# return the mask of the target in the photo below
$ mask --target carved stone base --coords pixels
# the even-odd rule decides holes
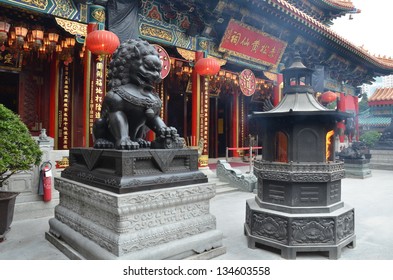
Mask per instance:
[[[203,255],[213,257],[225,253],[225,249],[222,245],[222,233],[216,229],[216,218],[209,213],[209,200],[215,196],[215,185],[208,183],[145,191],[135,192],[124,194],[117,194],[63,178],[55,178],[55,188],[60,192],[60,203],[55,210],[55,217],[49,221],[50,228],[45,237],[56,246],[65,250],[66,255],[73,258],[96,259],[180,259]],[[212,250],[212,254],[205,254]]]
[[[288,259],[296,259],[296,252],[328,251],[330,259],[338,259],[341,254],[341,249],[346,246],[355,247],[356,238],[354,232],[354,209],[347,205],[330,213],[304,214],[305,213],[292,214],[261,208],[254,199],[248,199],[246,205],[246,216],[245,231],[248,241],[248,247],[254,249],[256,243],[258,243],[275,248],[280,249],[282,257]]]
[[[356,178],[363,179],[368,178],[372,176],[372,173],[369,164],[370,160],[368,159],[344,159],[344,162],[345,174],[347,178]]]

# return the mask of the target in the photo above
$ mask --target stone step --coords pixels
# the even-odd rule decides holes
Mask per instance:
[[[216,193],[217,195],[225,193],[238,191],[238,189],[233,187],[232,188],[229,184],[226,186],[222,186],[216,187]]]
[[[220,194],[235,191],[239,190],[238,189],[231,186],[230,183],[222,181],[215,175],[211,176],[208,176],[208,181],[211,183],[215,183],[216,185],[216,194]]]

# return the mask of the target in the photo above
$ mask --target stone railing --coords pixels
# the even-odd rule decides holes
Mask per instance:
[[[256,189],[257,185],[257,179],[255,175],[251,174],[247,174],[242,173],[239,169],[232,168],[230,164],[225,160],[218,160],[217,165],[217,177],[221,180],[229,183],[240,190],[248,192],[252,192]]]

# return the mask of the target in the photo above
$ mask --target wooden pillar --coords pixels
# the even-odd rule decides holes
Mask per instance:
[[[340,93],[340,96],[337,101],[337,110],[342,112],[346,112],[345,99],[346,98],[344,93]],[[345,139],[345,135],[344,133],[345,129],[345,125],[343,121],[340,121],[337,125],[337,127],[339,131],[339,139],[340,143],[344,143]]]
[[[281,74],[277,74],[277,78],[276,85],[274,88],[273,93],[273,98],[272,102],[274,106],[277,106],[280,101],[281,97],[281,91],[283,80],[283,75]]]
[[[231,123],[232,129],[232,147],[239,147],[239,104],[238,100],[239,94],[238,92],[234,92],[233,96],[232,111]],[[239,153],[235,150],[233,152],[233,157],[238,157]]]
[[[355,114],[354,118],[355,124],[356,133],[355,137],[356,141],[359,141],[360,134],[359,129],[359,101],[357,96],[353,96],[353,100],[355,108]]]
[[[56,126],[57,115],[58,93],[58,83],[59,77],[58,75],[59,71],[57,55],[55,55],[55,59],[52,60],[50,66],[50,82],[49,111],[49,125],[47,135],[55,139],[56,137],[56,130],[57,124]]]
[[[192,80],[192,114],[191,135],[191,146],[196,146],[198,142],[199,137],[200,137],[199,133],[199,129],[200,107],[200,76],[194,69],[191,76]],[[196,52],[195,55],[195,64],[199,59],[203,58],[203,52]]]

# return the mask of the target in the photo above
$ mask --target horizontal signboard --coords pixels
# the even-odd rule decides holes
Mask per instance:
[[[219,51],[229,53],[230,55],[238,57],[268,66],[275,66],[279,63],[287,45],[287,43],[266,33],[232,19],[229,23],[219,47]]]

